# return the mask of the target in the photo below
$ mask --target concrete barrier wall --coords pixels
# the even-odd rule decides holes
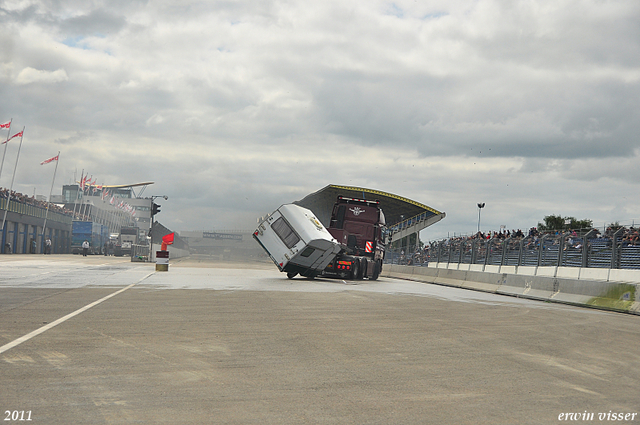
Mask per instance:
[[[458,270],[448,269],[439,270],[434,283],[439,284],[450,286],[455,286],[460,287],[466,279],[467,272]]]
[[[479,271],[469,271],[466,280],[462,284],[463,288],[495,293],[502,284],[504,278],[502,274],[494,273],[487,273]]]
[[[561,267],[509,267],[473,265],[457,269],[449,268],[440,264],[427,267],[406,266],[385,264],[381,276],[399,278],[513,296],[539,300],[586,306],[631,313],[640,315],[640,270],[588,269]]]

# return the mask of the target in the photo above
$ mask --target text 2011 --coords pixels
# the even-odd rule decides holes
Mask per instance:
[[[4,421],[31,421],[31,411],[23,411],[25,410],[20,411],[16,410],[12,411],[8,410],[4,412],[6,416],[5,415]]]

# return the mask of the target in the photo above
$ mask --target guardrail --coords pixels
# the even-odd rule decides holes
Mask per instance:
[[[426,220],[430,217],[434,216],[434,214],[429,212],[425,212],[406,219],[388,228],[389,233],[394,233],[399,232],[418,223],[422,222]]]

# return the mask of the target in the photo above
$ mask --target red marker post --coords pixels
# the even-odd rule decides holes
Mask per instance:
[[[169,252],[167,249],[168,245],[173,244],[174,240],[174,232],[169,234],[162,237],[162,241],[161,250],[156,252],[156,271],[168,271],[169,261]]]

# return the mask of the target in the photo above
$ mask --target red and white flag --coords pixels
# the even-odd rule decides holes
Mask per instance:
[[[9,129],[11,125],[11,122],[5,122],[7,123],[0,124],[0,128],[5,129]]]
[[[22,137],[23,135],[23,131],[20,132],[15,134],[7,139],[6,141],[2,142],[3,145],[12,139],[16,137]]]
[[[44,161],[39,164],[42,165],[49,163],[53,161],[58,161],[59,159],[59,154],[55,156]]]

